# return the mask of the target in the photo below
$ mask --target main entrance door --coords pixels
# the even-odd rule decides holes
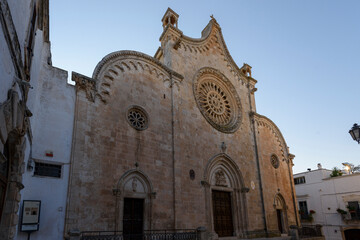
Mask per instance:
[[[218,191],[213,190],[212,193],[213,210],[214,220],[214,229],[216,233],[217,233],[219,237],[233,236],[233,222],[231,204],[231,194],[230,192]]]
[[[143,227],[143,217],[144,199],[126,198],[124,198],[124,204],[123,225],[123,234],[125,239],[142,239]]]

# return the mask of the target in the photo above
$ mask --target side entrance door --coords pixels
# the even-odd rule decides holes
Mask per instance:
[[[133,240],[142,239],[143,227],[143,219],[144,211],[143,213],[144,205],[144,199],[128,198],[124,198],[124,204],[123,225],[123,231],[124,239]]]
[[[283,233],[283,224],[282,215],[282,211],[278,209],[276,210],[277,212],[277,216],[278,226],[278,230],[281,232],[279,233]]]
[[[217,233],[219,237],[233,236],[233,222],[231,204],[231,193],[229,192],[221,191],[217,191],[213,190],[212,193],[213,210],[214,220],[214,229],[216,233]]]

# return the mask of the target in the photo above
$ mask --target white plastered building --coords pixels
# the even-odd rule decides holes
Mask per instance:
[[[326,240],[351,239],[357,239],[352,237],[357,236],[360,240],[360,211],[359,207],[360,199],[360,173],[350,174],[334,177],[330,177],[332,170],[324,169],[318,163],[318,169],[314,170],[309,169],[305,172],[294,174],[294,178],[297,200],[301,218],[301,222],[303,226],[310,225],[322,225],[322,231]],[[346,211],[346,214],[340,214],[341,210]],[[347,206],[354,208],[350,212]],[[312,210],[316,213],[311,214]]]

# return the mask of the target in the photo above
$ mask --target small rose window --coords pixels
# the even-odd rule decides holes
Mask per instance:
[[[137,130],[145,130],[148,126],[148,116],[145,110],[142,108],[138,106],[131,106],[127,112],[127,120],[130,125],[131,126]]]
[[[272,167],[273,166],[276,170],[278,168],[280,164],[277,156],[276,155],[272,155],[270,160],[271,160]]]

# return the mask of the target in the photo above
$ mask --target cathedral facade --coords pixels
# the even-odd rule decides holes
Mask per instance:
[[[76,232],[93,231],[120,231],[124,233],[135,234],[145,230],[164,229],[205,229],[208,238],[227,237],[252,238],[278,236],[289,233],[291,225],[299,226],[292,174],[292,162],[293,158],[279,129],[270,119],[257,113],[255,104],[256,80],[252,78],[251,67],[245,63],[240,69],[229,54],[218,23],[213,17],[203,31],[200,40],[185,36],[178,27],[178,14],[168,8],[162,20],[163,32],[160,38],[161,45],[153,57],[134,51],[119,51],[108,54],[97,65],[91,78],[77,73],[71,75],[76,84],[76,94],[73,137],[65,223],[65,236],[72,237]]]

